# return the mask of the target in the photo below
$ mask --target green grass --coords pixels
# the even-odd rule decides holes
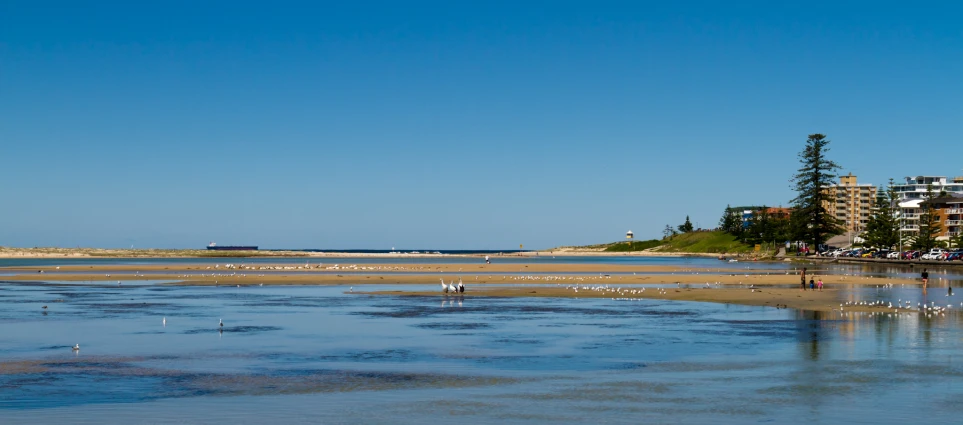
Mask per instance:
[[[676,235],[662,242],[664,246],[658,250],[664,252],[695,253],[740,253],[749,252],[754,248],[739,241],[733,236],[721,231],[705,231],[701,232],[693,232]]]
[[[661,240],[654,239],[652,240],[617,242],[608,246],[603,250],[606,252],[625,252],[640,251],[657,247],[662,244]]]

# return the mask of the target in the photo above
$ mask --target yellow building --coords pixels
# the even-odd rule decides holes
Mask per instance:
[[[869,220],[875,201],[877,188],[870,184],[857,184],[857,177],[850,173],[845,176],[840,176],[840,183],[825,187],[824,191],[829,194],[831,201],[824,204],[829,214],[835,217],[841,221],[845,230],[849,232],[860,232],[864,230]]]

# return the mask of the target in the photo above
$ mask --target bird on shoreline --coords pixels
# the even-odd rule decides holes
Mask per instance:
[[[72,351],[79,351],[80,348],[79,343],[77,345],[76,343],[74,347],[72,347]]]
[[[165,328],[166,326],[166,318],[165,316],[162,320],[162,324]]]

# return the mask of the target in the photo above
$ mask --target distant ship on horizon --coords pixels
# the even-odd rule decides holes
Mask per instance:
[[[207,247],[208,250],[243,250],[247,251],[249,250],[254,251],[258,250],[258,246],[218,246],[215,242],[211,242]]]

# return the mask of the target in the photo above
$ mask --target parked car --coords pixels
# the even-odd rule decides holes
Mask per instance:
[[[901,256],[901,252],[899,251],[892,251],[888,253],[886,257],[888,259],[899,259]]]
[[[908,260],[918,259],[920,256],[920,251],[910,250],[905,252],[904,251],[903,259]]]
[[[938,248],[933,248],[928,252],[922,255],[920,259],[927,260],[942,260],[945,250]]]
[[[877,251],[873,256],[873,258],[878,258],[883,259],[888,258],[889,254],[893,251],[884,249]]]
[[[946,261],[954,261],[958,260],[963,261],[963,250],[954,250],[956,251],[949,252],[946,258]]]

